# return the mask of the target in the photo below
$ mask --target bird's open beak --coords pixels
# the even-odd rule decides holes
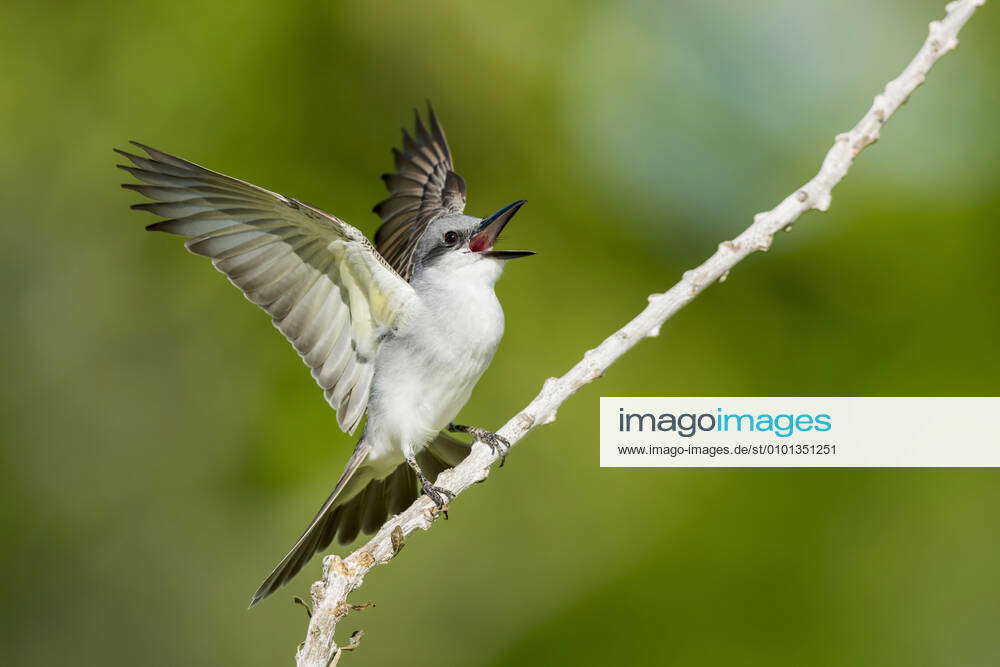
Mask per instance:
[[[534,251],[497,250],[493,250],[493,246],[501,232],[513,216],[526,201],[520,200],[506,206],[484,219],[475,234],[470,238],[469,245],[470,250],[491,258],[505,260],[534,255]]]

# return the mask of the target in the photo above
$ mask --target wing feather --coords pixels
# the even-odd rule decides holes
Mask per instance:
[[[143,183],[123,185],[153,201],[132,206],[168,219],[148,225],[148,229],[187,237],[186,246],[193,253],[205,256],[254,303],[269,313],[276,328],[284,334],[309,367],[331,406],[336,410],[340,427],[352,433],[366,411],[373,373],[373,357],[385,331],[392,328],[413,298],[413,290],[358,230],[332,215],[303,203],[210,170],[167,153],[136,143],[146,157],[118,150],[132,165],[118,165]]]
[[[465,182],[453,169],[452,158],[444,132],[432,108],[428,102],[428,127],[415,110],[414,135],[402,129],[402,150],[393,148],[394,162],[397,173],[381,176],[391,196],[376,205],[373,210],[382,218],[383,224],[376,232],[375,241],[380,253],[404,279],[409,280],[412,274],[413,252],[417,242],[431,221],[447,213],[462,213],[466,200]]]

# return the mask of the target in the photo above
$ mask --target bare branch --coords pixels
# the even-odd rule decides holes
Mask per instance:
[[[583,359],[561,377],[546,380],[540,393],[519,413],[503,426],[498,433],[514,444],[535,427],[554,421],[558,407],[580,388],[601,376],[612,363],[643,339],[657,335],[662,324],[714,282],[723,282],[732,268],[751,253],[769,249],[774,236],[811,209],[826,211],[831,203],[831,191],[846,174],[856,155],[878,139],[883,125],[924,81],[927,73],[940,57],[958,46],[957,33],[984,0],[958,0],[947,5],[947,14],[943,20],[930,22],[928,38],[908,66],[875,97],[871,107],[851,131],[838,135],[823,161],[818,174],[769,211],[755,215],[753,224],[732,240],[722,242],[715,253],[700,266],[684,273],[682,279],[665,293],[650,295],[648,306],[629,323],[583,355]],[[333,639],[337,624],[352,608],[346,601],[349,594],[361,586],[366,572],[392,559],[402,546],[404,537],[417,529],[429,529],[436,515],[432,500],[422,495],[403,513],[389,520],[368,543],[343,560],[334,554],[324,559],[323,578],[311,588],[314,605],[307,635],[296,656],[298,666],[325,667],[340,653]],[[442,473],[435,483],[457,495],[475,483],[485,479],[497,458],[485,444],[477,442],[468,457],[457,468]]]

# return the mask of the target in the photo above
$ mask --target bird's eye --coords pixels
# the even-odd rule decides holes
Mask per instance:
[[[449,231],[444,234],[444,241],[448,246],[453,246],[458,243],[459,238],[459,234],[454,231]]]

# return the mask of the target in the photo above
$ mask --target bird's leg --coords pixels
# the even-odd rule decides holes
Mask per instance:
[[[489,446],[493,453],[499,455],[500,461],[500,467],[503,467],[507,453],[511,446],[508,440],[494,432],[481,428],[450,423],[447,428],[449,432],[455,432],[468,433]]]
[[[445,509],[449,500],[456,495],[448,490],[441,487],[435,486],[431,483],[421,470],[414,457],[408,457],[406,460],[415,473],[422,486],[422,492],[432,499],[438,510],[442,512],[447,521],[449,515]]]

